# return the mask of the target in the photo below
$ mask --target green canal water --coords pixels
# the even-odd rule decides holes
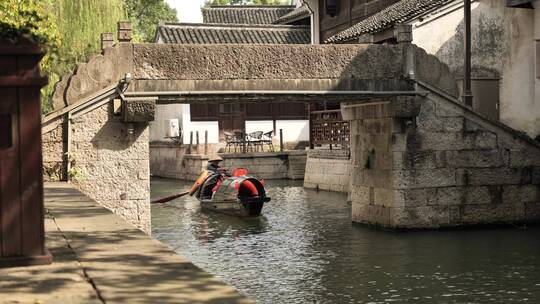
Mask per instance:
[[[523,303],[540,303],[540,228],[517,228],[432,232],[396,233],[376,230],[350,224],[350,207],[346,202],[346,196],[334,193],[305,190],[299,182],[269,181],[267,187],[272,200],[263,210],[264,216],[256,219],[242,219],[200,210],[199,203],[191,197],[152,207],[152,222],[153,236],[207,271],[216,275],[259,303]],[[152,197],[159,197],[186,189],[191,183],[162,179],[152,179]]]

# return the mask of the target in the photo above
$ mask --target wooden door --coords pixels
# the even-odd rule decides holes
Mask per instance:
[[[245,104],[235,103],[236,104],[229,103],[231,104],[220,104],[219,109],[219,126],[220,140],[224,140],[223,132],[229,132],[231,133],[238,130],[245,132],[245,123],[246,117],[245,108]]]
[[[473,109],[478,112],[485,115],[490,118],[496,121],[500,121],[499,96],[499,79],[473,79],[472,82],[471,88],[473,95]]]

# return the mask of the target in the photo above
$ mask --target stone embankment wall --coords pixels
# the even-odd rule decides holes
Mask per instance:
[[[270,179],[300,179],[304,178],[307,157],[305,151],[289,151],[281,153],[264,153],[242,154],[220,154],[224,160],[221,166],[229,169],[240,168],[247,168],[250,174],[259,178]],[[209,159],[207,155],[193,154],[186,154],[187,147],[161,143],[152,143],[150,146],[150,172],[154,176],[187,180],[196,180],[202,170],[205,170]]]
[[[57,125],[43,134],[44,166],[45,179],[49,181],[66,180],[67,173],[72,184],[90,197],[147,233],[151,232],[150,202],[148,125],[144,123],[137,123],[130,125],[123,122],[119,116],[113,114],[113,106],[110,101],[88,112],[71,119],[68,136],[66,119],[63,115],[59,117],[51,123]],[[133,134],[127,129],[133,127]],[[69,171],[67,160],[69,159]]]
[[[150,174],[153,176],[157,176],[167,178],[185,179],[185,169],[183,166],[183,160],[187,152],[187,148],[173,143],[150,143]]]
[[[304,187],[314,189],[318,189],[345,193],[349,192],[350,168],[350,154],[349,150],[310,150],[308,153],[304,181]]]
[[[303,179],[304,177],[307,156],[305,151],[285,151],[287,152],[273,153],[232,154],[224,154],[220,155],[224,158],[223,166],[227,168],[245,168],[249,170],[249,174],[259,178],[268,179]]]
[[[147,124],[133,124],[133,135],[129,135],[129,126],[112,113],[112,104],[108,103],[73,120],[71,126],[71,146],[70,157],[72,169],[75,173],[71,180],[74,185],[91,198],[147,233],[151,233],[149,163],[149,133]]]
[[[529,138],[505,126],[488,120],[458,104],[430,93],[427,97],[400,97],[363,104],[341,105],[344,118],[351,121],[351,196],[353,221],[398,229],[450,227],[468,225],[540,221],[540,146]]]
[[[67,151],[67,125],[64,118],[62,117],[53,122],[54,123],[46,133],[42,134],[43,164],[43,176],[45,182],[56,181],[64,181],[68,178],[66,177],[67,169],[67,157],[65,154]]]

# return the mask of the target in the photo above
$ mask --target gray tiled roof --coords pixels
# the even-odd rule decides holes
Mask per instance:
[[[310,30],[308,26],[270,25],[247,25],[225,24],[204,24],[182,23],[165,23],[159,25],[156,34],[156,42],[161,43],[192,44],[309,44],[311,40],[310,37]]]
[[[285,24],[288,22],[309,17],[311,13],[309,9],[306,5],[302,5],[291,12],[281,17],[273,22],[275,24]]]
[[[226,6],[218,6],[202,7],[203,21],[205,23],[241,24],[271,24],[276,20],[285,15],[293,11],[296,7],[292,6],[270,6],[248,5],[230,5]]]
[[[397,24],[402,23],[419,16],[453,1],[454,0],[402,0],[392,5],[389,6],[375,14],[361,21],[355,25],[327,39],[324,43],[341,43],[356,39],[365,34],[374,33],[385,30],[392,27]]]

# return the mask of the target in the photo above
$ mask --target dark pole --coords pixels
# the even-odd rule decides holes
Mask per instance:
[[[462,98],[465,105],[472,107],[473,99],[471,88],[471,0],[464,0],[464,17],[465,31],[464,42],[465,50],[464,75],[463,94]]]
[[[283,129],[281,129],[279,130],[280,142],[280,152],[283,152],[284,150],[283,132]]]

